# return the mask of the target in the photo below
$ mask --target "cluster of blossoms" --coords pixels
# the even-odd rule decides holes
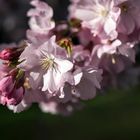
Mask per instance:
[[[15,112],[20,112],[30,107],[32,103],[38,103],[43,112],[49,112],[54,114],[61,113],[66,115],[70,113],[75,109],[81,108],[81,100],[93,99],[96,95],[96,93],[107,89],[111,87],[119,87],[121,82],[123,86],[125,80],[130,81],[128,84],[134,84],[133,82],[139,73],[139,67],[134,67],[135,58],[136,52],[140,38],[140,20],[139,16],[140,10],[140,0],[71,0],[71,4],[69,7],[69,16],[67,21],[63,21],[56,24],[52,19],[53,17],[53,9],[44,2],[37,0],[32,0],[30,4],[34,7],[28,11],[27,15],[29,18],[29,26],[31,28],[27,30],[27,39],[18,45],[14,44],[5,45],[1,45],[0,60],[0,103],[7,106],[7,107]],[[132,83],[129,77],[133,77]]]

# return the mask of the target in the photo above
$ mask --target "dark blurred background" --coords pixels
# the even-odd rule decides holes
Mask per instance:
[[[98,95],[93,101],[86,102],[86,106],[83,110],[75,112],[74,114],[68,117],[57,116],[48,114],[45,114],[40,111],[37,105],[34,105],[28,110],[19,114],[15,114],[10,111],[6,108],[0,105],[0,140],[8,140],[6,139],[14,140],[18,139],[23,140],[28,139],[41,140],[39,139],[48,140],[75,140],[73,139],[82,140],[130,140],[140,140],[140,90],[139,86],[133,88],[126,90],[111,90],[107,92],[107,95]],[[0,0],[0,43],[19,42],[20,40],[25,38],[25,32],[28,27],[28,19],[26,16],[26,12],[30,7],[29,0]],[[66,19],[67,12],[68,0],[46,0],[54,9],[55,15],[54,17],[56,21]]]
[[[31,6],[29,4],[30,0],[0,0],[0,43],[7,42],[7,43],[16,41],[17,42],[24,38],[25,38],[25,32],[28,27],[28,19],[26,15],[27,12]],[[54,17],[55,21],[63,20],[66,19],[66,15],[68,14],[67,7],[69,3],[69,1],[67,0],[46,0],[46,1],[49,5],[53,7],[54,11]]]

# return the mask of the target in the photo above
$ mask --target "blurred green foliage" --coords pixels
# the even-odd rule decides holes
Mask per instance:
[[[133,140],[140,139],[139,133],[140,129],[140,88],[138,87],[125,91],[109,91],[107,95],[98,95],[95,99],[88,102],[83,110],[75,112],[74,114],[68,117],[64,117],[56,115],[45,114],[40,111],[36,105],[33,106],[28,110],[19,114],[14,114],[5,107],[0,107],[0,139],[21,140],[29,139],[40,140],[40,139],[47,140],[94,140]]]

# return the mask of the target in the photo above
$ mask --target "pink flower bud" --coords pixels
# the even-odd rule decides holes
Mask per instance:
[[[6,76],[8,77],[4,77],[1,81],[0,79],[0,95],[5,96],[9,95],[12,91],[14,87],[13,79],[12,76]]]
[[[23,50],[21,50],[17,48],[7,48],[3,50],[0,52],[0,59],[5,60],[10,60],[15,59],[19,57],[22,51]]]
[[[4,60],[8,60],[9,59],[11,54],[11,50],[9,49],[3,49],[5,50],[1,51],[0,56],[0,58]]]
[[[13,90],[8,98],[7,103],[7,105],[16,105],[20,103],[23,98],[24,94],[24,89],[25,88],[21,87],[17,89],[15,89]]]
[[[18,88],[20,89],[15,89],[7,96],[0,95],[0,104],[5,105],[16,105],[20,103],[23,98],[24,92],[24,88],[22,87]]]

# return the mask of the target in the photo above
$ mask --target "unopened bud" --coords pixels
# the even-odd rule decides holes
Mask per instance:
[[[19,48],[7,48],[3,50],[0,52],[0,59],[5,60],[10,60],[17,59],[19,57],[23,50]]]
[[[11,93],[9,97],[7,97],[8,101],[7,99],[7,105],[16,105],[20,103],[23,98],[24,94],[24,92],[25,92],[23,87],[21,87],[17,89],[14,89]]]
[[[6,96],[10,94],[14,87],[13,77],[11,76],[6,76],[8,77],[4,77],[4,78],[0,80],[0,94],[4,96]]]

